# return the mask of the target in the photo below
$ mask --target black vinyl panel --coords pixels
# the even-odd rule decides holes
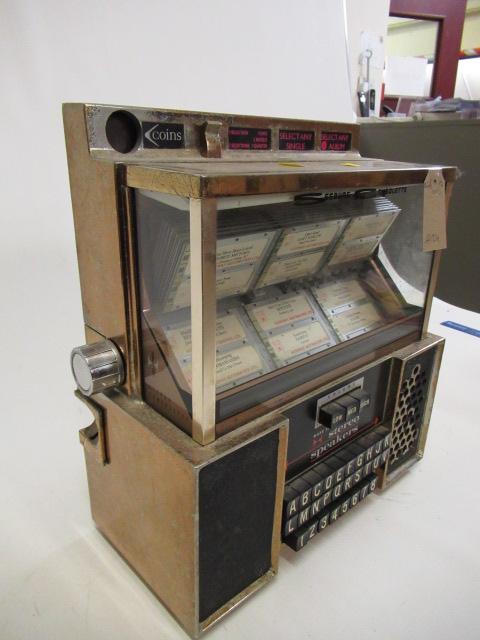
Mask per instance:
[[[201,469],[199,476],[199,618],[203,621],[245,588],[267,572],[271,566],[271,549],[276,487],[279,434],[276,430],[225,456]]]

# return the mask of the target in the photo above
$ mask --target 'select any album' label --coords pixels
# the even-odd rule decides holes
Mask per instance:
[[[321,151],[339,151],[344,152],[350,150],[351,146],[351,133],[347,132],[321,131],[320,146]]]

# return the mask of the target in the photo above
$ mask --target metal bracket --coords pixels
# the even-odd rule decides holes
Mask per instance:
[[[206,156],[210,158],[220,158],[222,149],[221,142],[221,131],[222,123],[210,121],[206,123],[205,128]]]
[[[104,409],[94,400],[90,397],[84,396],[80,391],[76,390],[74,395],[80,400],[89,408],[93,415],[94,419],[92,423],[86,427],[79,430],[79,439],[82,446],[90,446],[97,451],[98,460],[103,466],[109,462],[107,451],[106,436],[104,424]]]

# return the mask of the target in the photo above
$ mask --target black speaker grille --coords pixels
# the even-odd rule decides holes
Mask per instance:
[[[271,566],[271,549],[277,474],[277,464],[279,436],[277,431],[273,431],[200,470],[199,485],[199,616],[202,622],[241,591],[268,571]]]

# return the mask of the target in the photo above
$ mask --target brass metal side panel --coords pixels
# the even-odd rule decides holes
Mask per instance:
[[[285,473],[288,420],[280,414],[258,421],[254,421],[206,446],[201,446],[143,402],[134,400],[123,393],[113,392],[108,395],[96,394],[88,403],[94,414],[95,422],[80,432],[86,461],[92,516],[99,529],[190,635],[195,637],[273,577],[278,567],[281,521]],[[201,624],[199,618],[199,509],[198,492],[199,474],[204,467],[267,435],[270,431],[278,431],[275,499],[271,543],[271,566],[265,575],[238,594]],[[104,452],[99,450],[99,440],[96,434],[102,432]]]
[[[116,405],[100,395],[95,398],[104,408],[109,464],[100,465],[95,447],[90,440],[83,441],[84,447],[93,520],[100,530],[191,635],[197,635],[196,592],[196,478],[193,466],[154,433]]]
[[[121,349],[125,350],[126,319],[123,286],[116,189],[115,164],[108,162],[100,162],[92,159],[89,152],[85,119],[84,106],[79,104],[66,104],[63,109],[66,142],[74,220],[81,290],[85,324],[98,333],[114,340]]]

